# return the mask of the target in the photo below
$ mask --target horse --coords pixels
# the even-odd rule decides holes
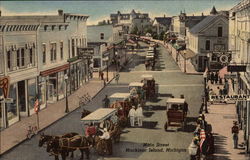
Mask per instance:
[[[122,132],[122,130],[120,126],[118,125],[120,124],[115,124],[113,128],[114,129],[109,132],[110,134],[111,139],[114,140],[115,143],[118,143],[120,140],[120,136]]]
[[[91,113],[90,111],[83,109],[82,113],[81,111],[82,115],[81,113],[81,118],[83,118]]]
[[[72,133],[68,133],[61,136],[57,136],[45,135],[44,133],[40,134],[40,137],[38,146],[41,147],[45,144],[43,143],[46,143],[55,138],[70,138],[76,135],[78,135],[78,133],[70,132]],[[75,157],[74,156],[73,150],[71,153],[71,158]],[[55,159],[58,159],[58,157],[59,156],[55,155]]]
[[[81,158],[79,159],[83,160],[84,156],[84,151],[87,158],[88,160],[89,158],[89,153],[90,143],[86,137],[78,135],[75,136],[70,138],[54,138],[48,142],[47,147],[47,152],[51,152],[57,154],[57,155],[61,154],[63,160],[66,160],[66,156],[67,152],[71,152],[77,149],[79,149],[81,152]]]

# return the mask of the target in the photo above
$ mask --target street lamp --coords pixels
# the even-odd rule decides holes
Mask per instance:
[[[66,104],[65,113],[68,113],[69,112],[68,101],[68,90],[67,92],[68,88],[68,75],[66,74],[65,73],[64,78],[66,86]]]

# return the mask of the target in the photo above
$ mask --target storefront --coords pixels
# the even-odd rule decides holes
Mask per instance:
[[[18,121],[19,121],[19,112],[18,103],[18,99],[17,94],[18,96],[17,87],[17,83],[13,83],[15,84],[11,84],[9,90],[9,98],[12,98],[13,99],[13,103],[5,103],[6,111],[6,121],[7,125],[5,126],[9,126],[13,124]]]
[[[69,68],[69,64],[66,64],[55,68],[44,71],[43,70],[40,74],[39,81],[39,95],[40,99],[41,109],[45,107],[47,103],[54,103],[59,100],[64,98],[65,97],[66,89],[66,85],[64,77],[68,72]]]

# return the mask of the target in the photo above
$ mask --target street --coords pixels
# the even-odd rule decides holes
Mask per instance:
[[[106,95],[110,95],[117,92],[129,92],[128,85],[131,82],[140,82],[142,74],[153,74],[156,83],[159,84],[159,94],[157,99],[152,101],[147,101],[146,105],[143,109],[144,119],[142,128],[125,128],[121,137],[121,142],[113,145],[113,155],[103,157],[106,159],[127,159],[158,160],[162,159],[177,160],[187,160],[189,156],[187,148],[191,141],[193,136],[193,132],[195,128],[195,122],[200,108],[203,91],[203,77],[200,75],[194,75],[182,73],[172,58],[162,46],[158,47],[159,57],[156,64],[155,71],[146,71],[144,66],[147,45],[141,43],[142,49],[135,53],[132,58],[127,67],[120,72],[120,78],[118,84],[114,80],[107,86],[87,105],[83,107],[88,110],[93,111],[102,106],[102,100]],[[164,125],[166,121],[166,99],[172,96],[179,97],[183,94],[189,106],[189,111],[187,119],[187,129],[184,131],[177,127],[170,127],[168,133],[164,129]],[[2,160],[32,160],[37,159],[41,160],[54,159],[54,157],[49,155],[44,148],[38,148],[39,134],[30,140],[25,141],[2,156]],[[83,134],[83,127],[80,120],[82,108],[79,108],[50,126],[44,130],[44,134],[55,135],[62,135],[71,132],[75,132]],[[102,157],[99,156],[91,150],[90,160],[95,160]],[[80,159],[80,152],[76,151],[74,159]]]

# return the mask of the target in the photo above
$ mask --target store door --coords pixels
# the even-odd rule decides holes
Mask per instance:
[[[28,116],[28,111],[26,103],[26,85],[24,80],[22,81],[20,81],[16,84],[18,84],[18,104],[21,117],[22,116]]]

